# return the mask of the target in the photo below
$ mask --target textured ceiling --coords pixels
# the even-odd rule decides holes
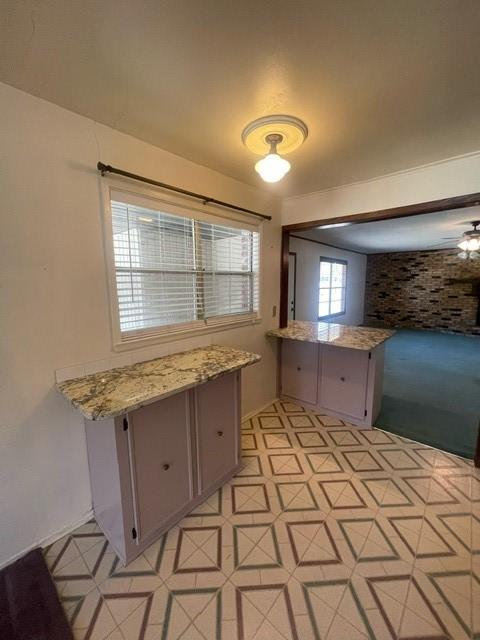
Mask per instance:
[[[327,229],[316,228],[305,232],[293,232],[295,236],[299,236],[311,239],[341,248],[367,253],[423,250],[432,249],[443,249],[455,247],[465,231],[472,230],[471,221],[480,220],[480,206],[466,208],[388,220],[357,224]]]
[[[2,0],[0,31],[0,80],[231,176],[290,196],[376,176],[480,148],[480,0],[243,0],[239,2],[215,0]],[[256,159],[242,145],[239,134],[250,120],[272,113],[289,113],[304,119],[311,132],[303,147],[289,156],[294,168],[280,184],[268,188],[252,170]]]

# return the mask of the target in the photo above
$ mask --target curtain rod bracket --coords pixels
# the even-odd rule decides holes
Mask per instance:
[[[204,205],[211,203],[216,205],[245,213],[266,220],[272,220],[271,216],[259,213],[252,210],[209,197],[161,182],[122,170],[98,161],[97,168],[100,172],[102,177],[107,173],[112,173],[149,184],[165,189],[170,190],[183,195],[201,200]]]

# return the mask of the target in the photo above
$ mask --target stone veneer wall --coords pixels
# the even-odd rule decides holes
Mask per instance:
[[[366,297],[365,304],[365,324],[370,326],[403,327],[440,330],[468,334],[480,335],[480,327],[476,325],[478,298],[472,294],[472,283],[449,283],[449,279],[480,278],[480,260],[472,261],[461,260],[457,257],[458,249],[449,250],[404,252],[367,255]]]

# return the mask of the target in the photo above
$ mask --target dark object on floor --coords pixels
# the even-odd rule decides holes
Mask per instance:
[[[408,438],[472,459],[476,451],[480,413],[480,337],[462,336],[430,331],[412,330],[399,330],[386,344],[385,374],[381,413],[376,421],[375,426]]]
[[[40,549],[35,549],[17,561],[0,571],[0,640],[73,640],[73,636],[57,594],[53,581]]]

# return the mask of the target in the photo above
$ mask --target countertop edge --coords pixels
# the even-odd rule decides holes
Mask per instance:
[[[56,389],[60,392],[67,402],[80,413],[86,419],[92,421],[100,421],[115,418],[145,406],[149,405],[177,394],[191,389],[216,379],[247,367],[257,363],[262,359],[261,355],[249,352],[252,357],[250,361],[223,370],[202,380],[181,386],[134,403],[126,405],[121,409],[110,412],[102,413],[84,411],[80,403],[69,399],[62,390],[61,386],[65,381],[55,384]]]
[[[322,344],[328,346],[334,346],[338,348],[343,348],[367,351],[375,348],[390,339],[395,332],[396,331],[392,330],[392,335],[383,338],[379,340],[377,339],[374,344],[370,346],[356,345],[349,345],[339,344],[334,341],[326,341],[304,337],[295,337],[281,334],[275,330],[270,330],[266,332],[266,336],[275,338],[295,341],[306,342],[313,344]]]

